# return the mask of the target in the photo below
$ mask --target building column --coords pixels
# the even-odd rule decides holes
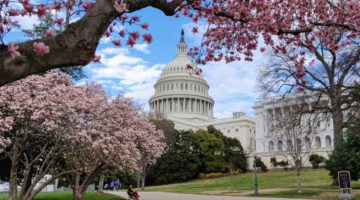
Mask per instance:
[[[162,112],[162,108],[163,100],[161,98],[159,101],[160,110],[159,108],[160,112],[161,114]]]
[[[157,101],[158,100],[154,101],[155,105],[155,114],[159,113],[158,112]]]
[[[167,111],[168,113],[171,112],[170,109],[170,99],[168,97],[167,102]]]
[[[180,112],[180,98],[177,98],[177,112]]]
[[[209,102],[205,101],[205,114],[208,115],[208,103]]]
[[[186,112],[186,98],[183,98],[183,112]]]
[[[195,113],[195,99],[191,99],[192,109],[192,113]]]
[[[201,114],[205,113],[204,112],[203,105],[204,104],[203,100],[200,101],[201,109]]]

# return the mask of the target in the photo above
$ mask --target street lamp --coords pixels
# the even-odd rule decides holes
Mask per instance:
[[[254,155],[253,165],[254,181],[254,196],[259,196],[258,187],[257,173],[256,170],[257,172],[256,165],[256,158]]]

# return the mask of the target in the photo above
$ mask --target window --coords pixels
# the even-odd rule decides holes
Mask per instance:
[[[274,147],[273,142],[274,141],[270,141],[269,144],[269,152],[273,152]]]
[[[281,139],[279,142],[278,140],[278,147],[277,145],[278,151],[283,151],[283,143]]]
[[[181,90],[183,90],[183,84],[181,84],[180,87]]]
[[[287,149],[288,151],[292,150],[293,146],[293,145],[291,140],[287,140]]]
[[[328,134],[325,138],[325,143],[326,147],[331,147],[332,146],[331,143],[331,138]]]
[[[310,138],[306,137],[305,138],[305,147],[307,150],[311,149],[311,143]]]
[[[297,139],[296,142],[297,152],[301,152],[302,147],[302,143],[300,139]]]
[[[239,131],[236,127],[235,131],[238,132]]]
[[[315,146],[316,148],[320,148],[321,146],[321,141],[320,137],[316,137],[315,140]]]

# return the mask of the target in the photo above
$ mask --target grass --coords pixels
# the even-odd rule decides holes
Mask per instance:
[[[324,197],[324,199],[332,199],[332,197],[337,197],[339,193],[339,189],[336,187],[331,185],[332,180],[327,171],[323,169],[316,170],[304,170],[302,174],[302,178],[303,194],[298,194],[296,190],[297,186],[296,176],[294,171],[278,172],[258,173],[258,177],[259,191],[262,196],[287,197],[294,197],[299,198],[306,197],[315,198]],[[159,186],[147,187],[146,191],[159,191],[183,193],[210,194],[221,195],[251,196],[253,193],[254,182],[252,173],[239,174],[241,175],[223,177],[221,178],[205,180],[196,180],[184,183],[172,184]],[[353,182],[354,193],[360,194],[360,181]]]
[[[34,199],[35,200],[72,200],[72,192],[54,192],[52,193],[41,193],[37,195]],[[85,200],[124,200],[123,198],[110,194],[93,192],[89,192],[85,194]],[[7,200],[7,193],[0,193],[0,200]]]

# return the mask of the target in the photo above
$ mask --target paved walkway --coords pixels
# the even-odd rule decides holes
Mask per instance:
[[[243,197],[223,196],[219,196],[215,195],[213,196],[207,195],[187,194],[170,193],[164,192],[140,192],[141,198],[140,196],[140,200],[289,200],[285,198],[274,198],[254,197]],[[118,195],[127,199],[127,195],[126,192],[114,192],[110,191],[107,193]],[[293,198],[290,200],[301,200],[299,199],[293,199]],[[304,200],[306,199],[301,199]]]

